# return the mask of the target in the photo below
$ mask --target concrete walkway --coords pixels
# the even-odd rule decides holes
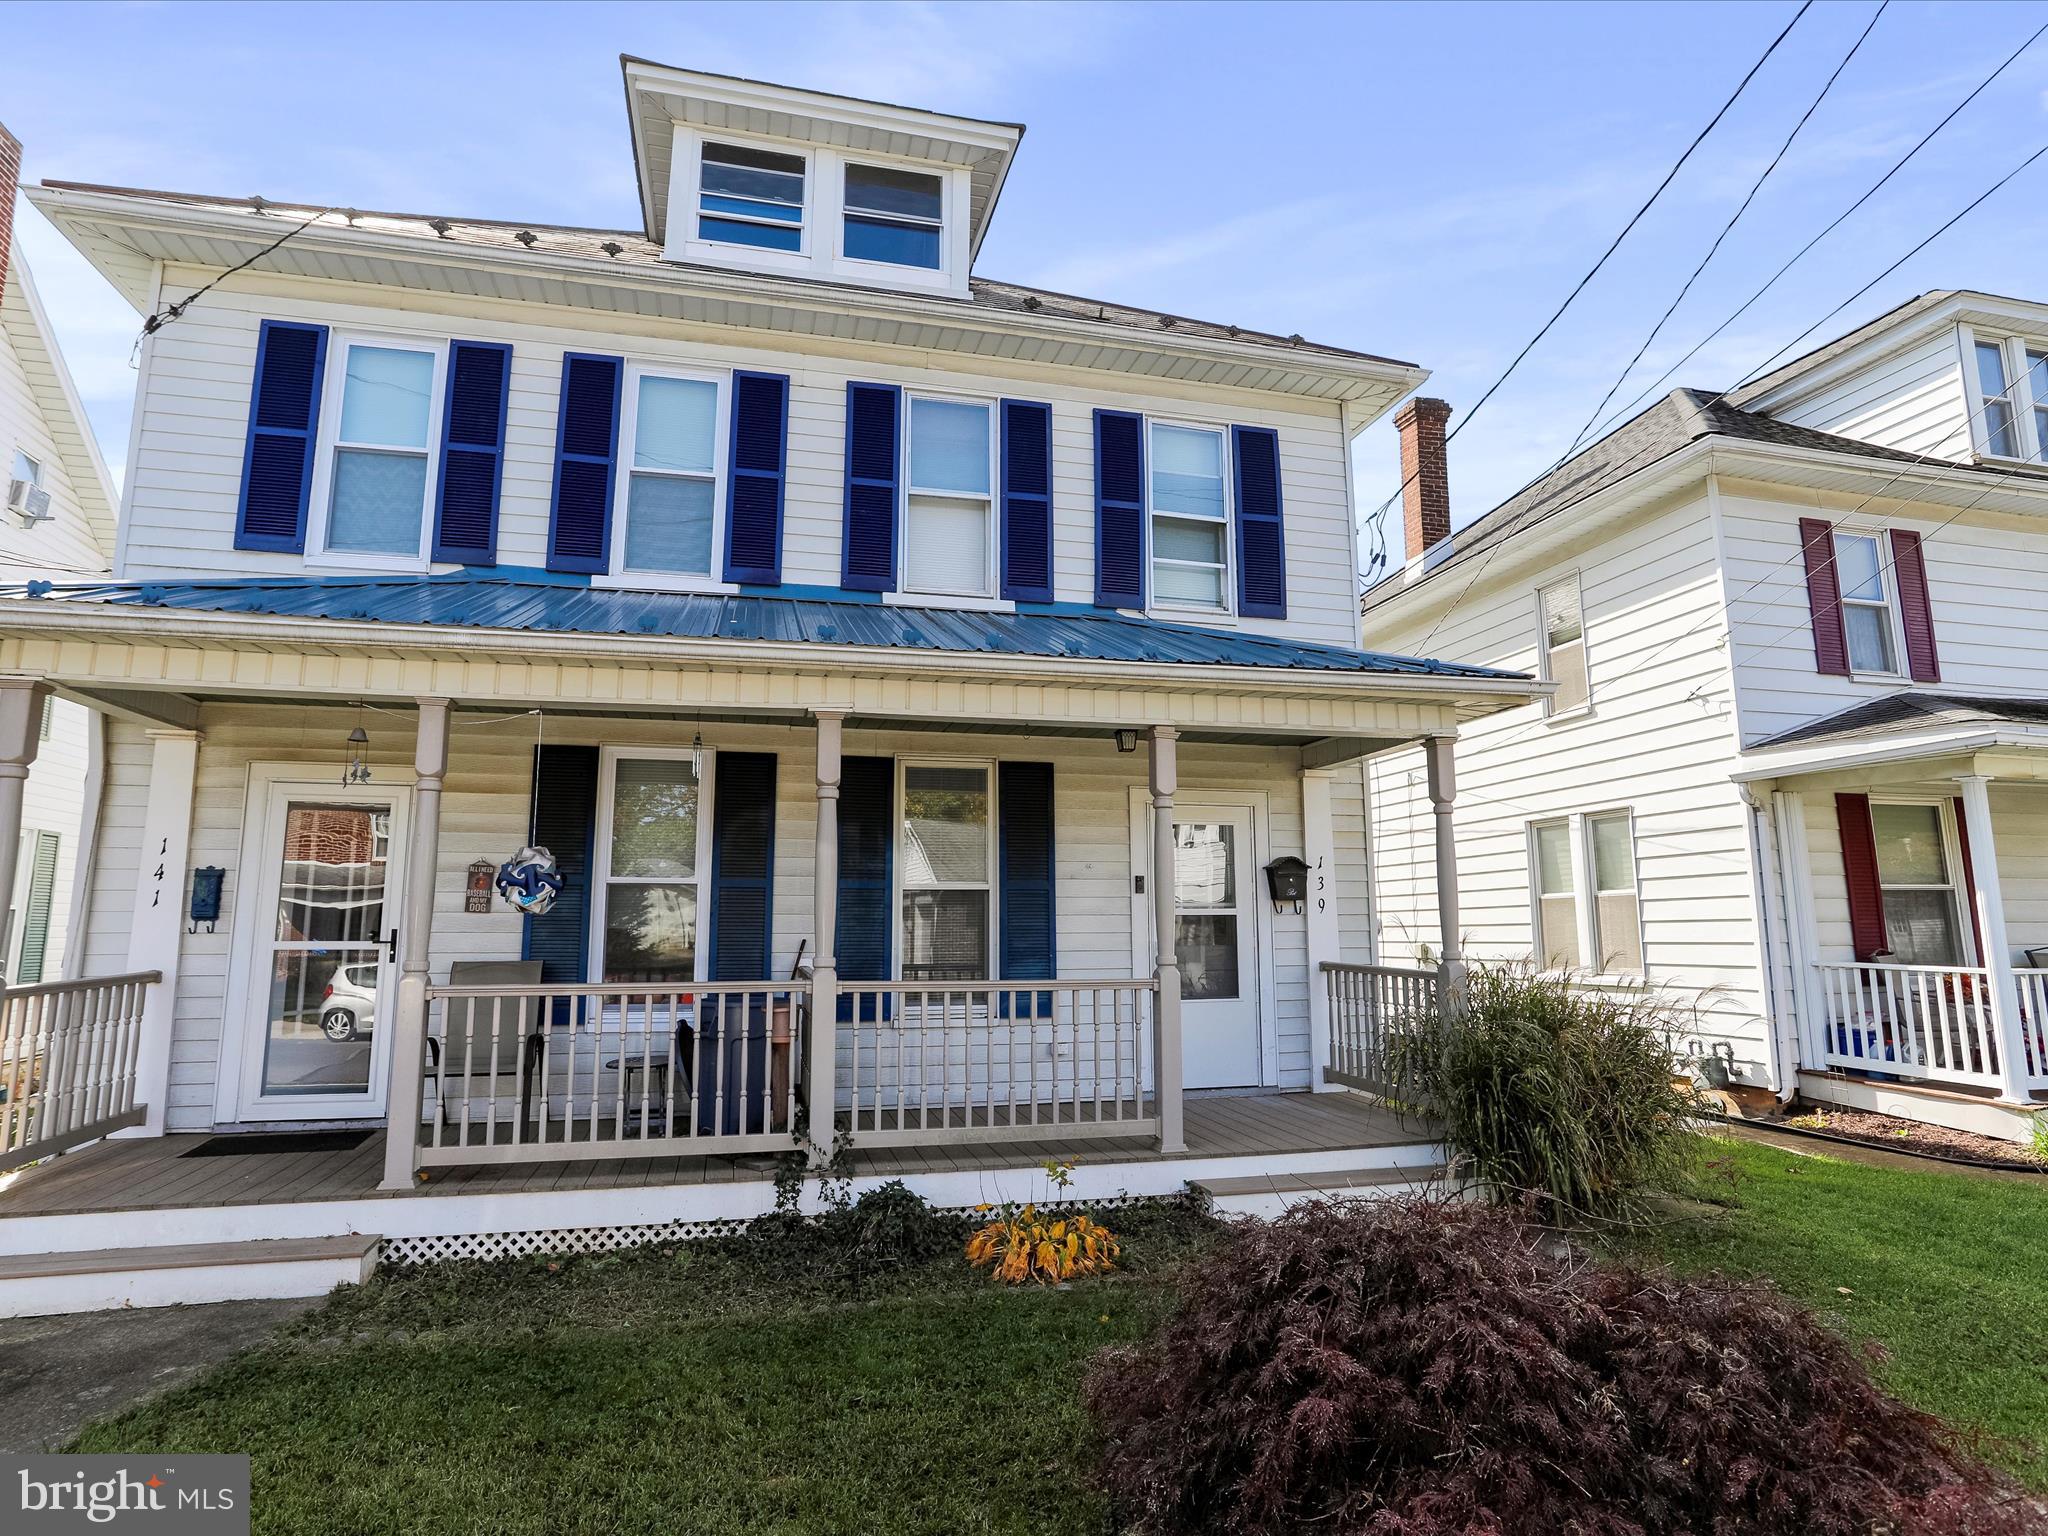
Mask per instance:
[[[265,1339],[277,1327],[320,1303],[322,1298],[230,1302],[49,1317],[0,1320],[0,1453],[29,1454],[58,1450],[86,1424],[188,1380],[206,1368]]]

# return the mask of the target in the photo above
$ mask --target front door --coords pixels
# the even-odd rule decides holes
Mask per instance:
[[[256,924],[251,972],[246,985],[239,1113],[245,1119],[326,1119],[379,1117],[384,1113],[396,974],[395,953],[410,789],[332,788],[299,783],[270,785],[265,806],[261,859],[246,920]]]
[[[1177,808],[1174,824],[1176,949],[1182,988],[1183,1083],[1186,1088],[1257,1087],[1262,1079],[1253,817],[1250,807],[1189,805]],[[1141,820],[1139,867],[1150,870],[1149,810]],[[1139,904],[1138,917],[1150,933],[1150,897]]]

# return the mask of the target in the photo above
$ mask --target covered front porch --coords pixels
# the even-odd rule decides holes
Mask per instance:
[[[1779,875],[1767,906],[1781,931],[1779,977],[1795,1027],[1801,1090],[1806,1096],[2026,1141],[2048,1105],[2048,711],[2039,702],[1917,695],[1861,707],[1748,754],[1745,780],[1769,799]]]

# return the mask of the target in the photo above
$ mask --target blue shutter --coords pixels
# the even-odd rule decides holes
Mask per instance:
[[[839,864],[836,924],[833,941],[838,976],[842,982],[890,980],[893,966],[891,893],[894,838],[894,760],[886,757],[845,757],[842,762],[838,832]],[[842,1022],[851,1019],[851,997],[839,998],[839,1017]],[[872,1022],[872,1001],[864,1005],[863,1021]]]
[[[999,766],[999,979],[1039,980],[1055,977],[1055,889],[1053,767],[1050,763],[1004,761]],[[1024,994],[1015,994],[1016,1011],[1038,1018],[1052,1017],[1052,994],[1041,992],[1027,1005]],[[1005,993],[1001,1003],[1006,1016],[1012,1008],[1013,994]]]
[[[843,537],[842,586],[854,590],[883,592],[896,590],[896,531],[898,527],[901,391],[897,386],[857,383],[848,384],[846,419],[846,483]]]
[[[1285,619],[1287,614],[1282,492],[1277,431],[1240,425],[1232,428],[1236,489],[1235,504],[1238,577],[1238,612],[1245,616]]]
[[[776,758],[773,754],[720,752],[715,759],[709,921],[709,979],[716,981],[755,981],[768,979],[770,965],[776,774]]]
[[[328,333],[326,327],[265,320],[260,326],[234,545],[237,549],[303,554]]]
[[[574,985],[590,980],[589,948],[594,832],[599,769],[599,748],[585,745],[544,745],[536,748],[533,818],[534,842],[552,853],[564,883],[562,891],[546,915],[525,918],[521,957],[542,962],[541,981],[553,985]],[[556,1002],[554,1023],[567,1022],[568,1002],[566,998]]]
[[[1011,600],[1048,602],[1053,600],[1050,436],[1052,411],[1047,404],[1005,399],[1001,404],[1002,574],[1001,596]]]
[[[1144,508],[1144,417],[1135,413],[1097,409],[1095,419],[1097,525],[1095,605],[1105,607],[1142,609],[1145,605],[1145,570],[1147,545]]]
[[[734,373],[724,576],[729,582],[779,585],[785,486],[789,378],[784,375],[748,372]]]
[[[450,346],[433,551],[433,559],[477,566],[493,566],[501,489],[511,351],[510,345],[456,340]]]
[[[608,570],[623,363],[619,357],[569,353],[564,356],[558,420],[557,456],[546,567],[551,571],[592,574]]]

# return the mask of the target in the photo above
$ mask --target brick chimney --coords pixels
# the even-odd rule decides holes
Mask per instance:
[[[1452,410],[1448,403],[1440,399],[1420,397],[1409,400],[1397,413],[1393,421],[1399,434],[1405,531],[1405,559],[1415,561],[1429,549],[1451,535],[1445,427]]]
[[[4,292],[10,259],[15,200],[20,178],[22,148],[20,142],[7,129],[4,124],[0,124],[0,292]]]

